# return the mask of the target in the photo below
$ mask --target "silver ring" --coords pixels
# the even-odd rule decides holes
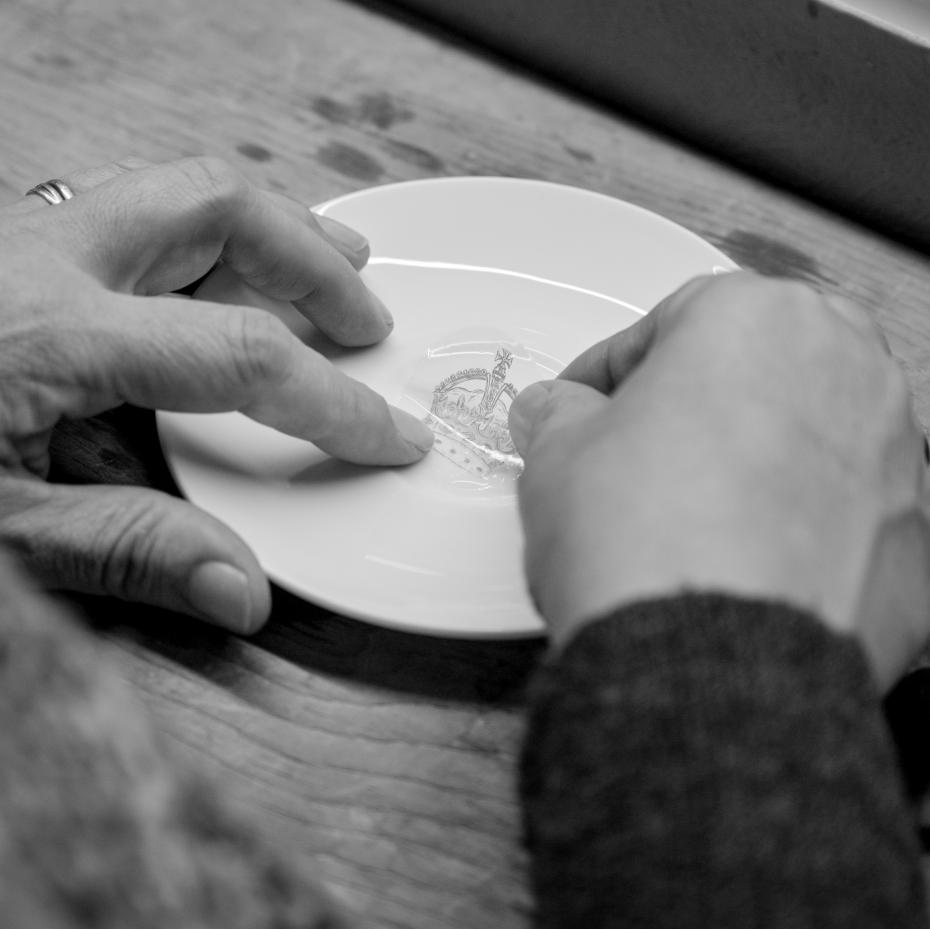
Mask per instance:
[[[52,179],[30,188],[24,196],[35,195],[42,197],[48,203],[52,205],[56,205],[61,203],[74,197],[74,193],[70,187],[63,181],[59,179]]]

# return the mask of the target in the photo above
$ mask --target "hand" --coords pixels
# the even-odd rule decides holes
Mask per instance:
[[[392,325],[389,314],[356,274],[368,259],[367,244],[359,234],[284,197],[260,191],[220,161],[191,159],[155,167],[134,160],[64,178],[78,195],[55,207],[32,195],[0,212],[0,372],[0,540],[20,552],[39,579],[50,587],[108,594],[169,607],[245,632],[258,628],[270,610],[269,586],[253,554],[231,530],[190,505],[163,494],[139,488],[54,486],[47,484],[49,434],[59,420],[90,416],[125,402],[144,407],[191,411],[240,411],[261,422],[310,441],[336,456],[359,463],[406,464],[421,458],[433,438],[426,426],[344,375],[292,335],[280,321],[260,310],[159,296],[197,281],[218,262],[266,296],[291,302],[329,337],[347,346],[367,345],[387,337]]]
[[[519,487],[529,586],[558,646],[585,623],[624,603],[690,589],[777,599],[812,611],[837,632],[858,636],[882,686],[888,686],[930,632],[930,538],[922,432],[915,422],[904,378],[866,312],[843,298],[821,295],[802,284],[736,274],[692,281],[632,327],[594,347],[570,364],[557,381],[537,384],[520,393],[511,410],[511,434],[526,463]]]

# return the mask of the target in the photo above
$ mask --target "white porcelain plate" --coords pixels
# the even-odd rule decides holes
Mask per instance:
[[[522,541],[517,512],[516,483],[520,465],[506,433],[506,414],[513,394],[536,380],[552,377],[583,348],[635,322],[643,312],[693,276],[736,267],[725,255],[683,228],[633,205],[583,190],[535,181],[491,178],[451,178],[404,183],[366,190],[330,202],[319,209],[368,235],[373,256],[362,276],[393,311],[396,329],[386,343],[366,350],[328,350],[335,364],[383,394],[391,402],[433,423],[438,445],[423,462],[405,469],[370,469],[346,465],[325,456],[311,445],[275,432],[238,414],[158,414],[162,444],[179,486],[189,499],[230,525],[252,547],[271,578],[287,590],[348,616],[420,633],[473,637],[515,637],[542,634],[543,626],[525,591],[521,568]],[[221,279],[210,287],[209,299],[264,304],[256,294]]]

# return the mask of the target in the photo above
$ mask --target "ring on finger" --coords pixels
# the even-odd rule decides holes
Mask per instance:
[[[50,179],[31,188],[26,192],[25,196],[34,195],[39,196],[51,205],[57,205],[73,198],[74,193],[70,186],[60,179]]]

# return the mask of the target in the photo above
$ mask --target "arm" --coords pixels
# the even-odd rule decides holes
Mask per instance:
[[[820,929],[927,926],[913,809],[909,807],[869,670],[857,642],[832,633],[813,617],[787,606],[714,595],[692,595],[639,603],[585,627],[538,679],[522,767],[525,822],[541,927],[749,927],[816,926]]]
[[[553,654],[537,689],[522,771],[528,835],[543,927],[859,927],[924,925],[915,831],[878,702],[926,639],[930,614],[930,534],[922,434],[912,414],[906,383],[873,322],[858,306],[800,285],[736,274],[691,282],[634,326],[581,355],[556,381],[524,389],[511,406],[511,434],[526,463],[519,487],[528,585],[551,631]]]

